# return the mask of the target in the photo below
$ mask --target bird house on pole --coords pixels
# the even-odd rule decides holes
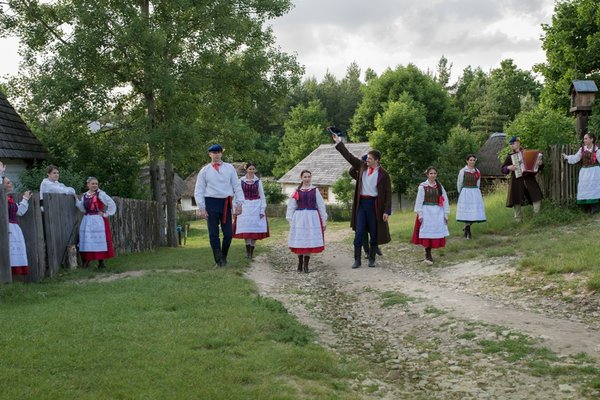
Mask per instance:
[[[570,112],[575,114],[576,120],[576,127],[579,136],[581,140],[587,132],[588,119],[592,112],[592,108],[598,88],[593,80],[573,80],[569,90],[569,94],[571,97],[571,103]]]

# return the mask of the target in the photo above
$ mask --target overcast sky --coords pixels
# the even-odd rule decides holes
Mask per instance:
[[[554,0],[296,0],[294,10],[274,22],[273,28],[283,51],[295,53],[306,69],[306,76],[313,76],[320,80],[328,70],[341,79],[345,74],[347,66],[354,60],[364,72],[369,66],[379,74],[387,68],[412,63],[424,71],[428,69],[435,71],[442,54],[453,64],[451,81],[455,81],[466,66],[481,67],[486,71],[499,66],[501,60],[511,58],[519,68],[528,70],[536,63],[545,62],[545,55],[541,47],[542,23],[551,23]]]
[[[440,58],[443,54],[453,66],[451,81],[455,81],[466,66],[481,67],[486,71],[498,67],[501,60],[511,57],[519,68],[529,70],[533,64],[545,61],[545,55],[541,47],[541,24],[551,22],[554,0],[294,0],[295,6],[290,13],[274,21],[272,25],[279,45],[284,51],[297,54],[298,61],[306,67],[306,77],[313,76],[320,80],[328,70],[339,78],[343,77],[349,64],[355,61],[364,72],[369,66],[379,74],[387,68],[413,63],[425,72],[428,68],[434,72]],[[15,39],[0,39],[0,76],[17,73],[18,61],[18,45]]]

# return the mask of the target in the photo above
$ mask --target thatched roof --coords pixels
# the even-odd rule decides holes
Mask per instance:
[[[491,134],[487,140],[477,153],[477,167],[480,171],[483,177],[502,177],[506,176],[501,172],[502,163],[498,158],[498,154],[506,145],[506,134],[502,132],[498,132]]]
[[[9,102],[4,94],[0,91],[0,158],[8,158],[34,160],[39,159],[46,159],[48,155],[47,151],[40,141],[37,139]]]
[[[337,180],[341,178],[343,173],[348,170],[350,166],[347,162],[335,148],[335,144],[322,144],[277,181],[280,183],[288,183],[297,184],[301,182],[300,173],[304,170],[310,170],[312,174],[312,184],[324,186],[332,186]],[[360,157],[365,154],[370,150],[369,143],[366,142],[362,143],[345,143],[346,148],[356,157]]]

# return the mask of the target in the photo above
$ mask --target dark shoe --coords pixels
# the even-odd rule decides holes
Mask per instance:
[[[302,272],[303,270],[303,255],[298,255],[298,263],[297,270],[298,272]]]
[[[310,256],[304,256],[303,265],[303,272],[305,273],[309,273],[309,269],[308,266],[310,258]]]
[[[471,226],[469,225],[465,227],[466,231],[466,237],[467,239],[471,239],[472,238],[471,231]]]
[[[376,249],[374,245],[370,250],[369,257],[368,267],[373,268],[376,266]]]
[[[246,258],[249,259],[251,258],[250,247],[251,247],[250,245],[246,245]]]
[[[361,264],[361,252],[362,250],[360,246],[354,248],[354,263],[352,266],[353,269],[360,268]]]
[[[468,238],[467,227],[466,225],[463,229],[463,236],[464,238]]]
[[[249,258],[251,259],[253,258],[253,254],[255,249],[255,246],[250,245],[250,254]]]
[[[383,256],[383,255],[379,247],[380,246],[375,246],[376,254],[379,256]]]
[[[429,264],[433,264],[433,260],[431,250],[431,248],[426,248],[426,254],[425,261]]]
[[[104,264],[104,260],[99,260],[97,269],[105,269],[106,267],[105,262]]]
[[[214,266],[215,268],[219,268],[221,267],[222,257],[222,253],[220,249],[212,249],[213,253],[214,260],[215,262]]]

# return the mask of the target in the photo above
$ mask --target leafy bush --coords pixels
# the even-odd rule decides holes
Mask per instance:
[[[36,164],[31,168],[24,171],[20,176],[20,180],[21,182],[16,189],[19,191],[29,190],[38,191],[42,180],[47,177],[47,171],[48,163],[43,163],[41,164]],[[59,181],[67,186],[73,187],[78,193],[83,191],[85,188],[85,177],[78,173],[66,168],[59,168],[60,176]]]
[[[280,204],[286,199],[286,195],[282,192],[281,187],[278,182],[270,181],[263,181],[263,187],[267,203],[270,204]]]
[[[355,187],[350,176],[346,170],[340,179],[339,179],[333,184],[332,189],[337,201],[345,207],[350,207],[352,203]]]

